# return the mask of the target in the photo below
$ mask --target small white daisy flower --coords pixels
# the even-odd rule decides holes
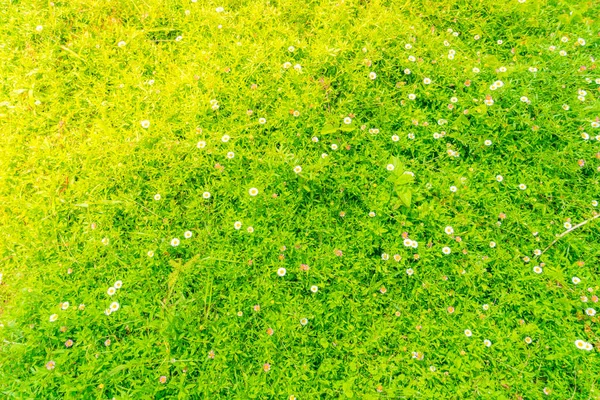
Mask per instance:
[[[110,296],[114,295],[116,292],[116,291],[115,287],[109,287],[107,291],[107,294]]]
[[[258,189],[253,187],[249,189],[249,195],[252,196],[257,196],[258,194]]]
[[[230,140],[230,136],[226,134],[222,136],[221,141],[225,143],[229,141]]]
[[[302,171],[302,167],[298,165],[294,167],[293,171],[297,174],[301,172]]]
[[[142,127],[142,128],[147,129],[150,127],[150,121],[148,120],[142,120],[140,123]]]
[[[467,329],[464,332],[464,333],[467,337],[471,337],[472,335],[472,334],[471,330]]]
[[[161,195],[159,194],[155,194],[153,198],[154,198],[155,201],[157,201],[161,200]]]
[[[576,277],[572,277],[572,283],[577,285],[578,284],[581,282],[580,278]]]
[[[486,347],[490,347],[492,344],[490,340],[486,339],[485,338],[484,342],[483,342]]]
[[[191,231],[187,230],[189,231],[184,232],[184,238],[189,239],[193,236],[193,235],[192,231]]]
[[[378,75],[374,72],[370,72],[369,74],[369,78],[372,80],[375,80],[377,76]]]
[[[211,196],[210,192],[207,191],[203,193],[203,198],[205,199],[209,199]]]
[[[450,254],[451,253],[451,249],[448,247],[444,247],[442,250],[442,252],[446,255]]]
[[[237,230],[241,229],[242,225],[242,222],[240,221],[236,221],[234,224],[234,228]]]
[[[172,245],[170,246],[177,247],[180,243],[180,239],[176,238],[173,238],[170,243]]]
[[[351,124],[352,120],[350,117],[345,117],[343,121],[345,125],[346,124]]]
[[[51,322],[55,322],[58,318],[58,315],[57,314],[53,314],[49,317],[49,321]]]
[[[110,308],[111,312],[113,312],[117,311],[120,307],[119,303],[117,302],[113,302],[110,304]]]
[[[455,186],[450,186],[450,191],[453,192],[457,192],[457,187]]]
[[[314,285],[312,285],[310,289],[312,293],[317,293],[318,290],[318,286]]]
[[[395,167],[394,166],[393,164],[387,164],[386,169],[389,171],[393,171]]]
[[[282,267],[283,268],[279,268],[277,271],[278,276],[282,277],[286,275],[286,269]]]

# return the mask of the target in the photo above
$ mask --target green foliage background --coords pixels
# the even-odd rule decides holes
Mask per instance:
[[[597,219],[565,236],[538,259],[533,251],[548,246],[568,221],[573,225],[597,215],[600,130],[591,125],[599,116],[597,59],[600,55],[599,5],[592,1],[538,0],[496,2],[457,0],[224,1],[6,1],[0,1],[0,323],[0,389],[7,398],[370,398],[536,398],[545,397],[599,399],[598,317],[585,315],[586,307],[598,308],[600,231]],[[592,352],[575,348],[577,338],[594,344]],[[124,286],[111,298],[105,290],[120,279]],[[404,246],[402,233],[419,243],[416,249]],[[115,300],[121,308],[107,317],[103,311]],[[498,79],[505,85],[493,92],[489,86]],[[493,106],[483,104],[487,94],[494,98]],[[544,262],[542,275],[531,269]]]

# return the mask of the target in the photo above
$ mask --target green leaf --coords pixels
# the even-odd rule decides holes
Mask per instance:
[[[321,132],[322,135],[334,133],[338,130],[338,128],[330,124],[326,124],[323,128]]]
[[[410,207],[411,204],[412,194],[409,190],[404,190],[406,191],[398,192],[397,193],[398,195],[403,204],[407,207]]]
[[[351,380],[344,383],[343,382],[342,388],[345,396],[349,398],[350,398],[354,397],[354,393],[352,389],[354,381],[352,380]]]
[[[402,173],[395,178],[395,183],[397,186],[406,185],[411,183],[414,181],[414,177],[411,175]],[[395,189],[398,190],[398,188]]]

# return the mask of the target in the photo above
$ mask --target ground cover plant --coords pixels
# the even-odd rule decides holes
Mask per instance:
[[[600,399],[598,311],[600,239],[599,217],[600,129],[599,106],[600,5],[592,1],[511,0],[503,2],[459,0],[223,1],[2,1],[0,13],[0,389],[4,398],[271,398]]]

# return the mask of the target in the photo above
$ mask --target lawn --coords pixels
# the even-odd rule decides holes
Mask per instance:
[[[386,399],[600,399],[600,214],[600,70],[600,2],[577,0],[332,0],[328,1],[82,0],[0,0],[0,392],[3,398],[86,399],[306,399],[329,398]]]

